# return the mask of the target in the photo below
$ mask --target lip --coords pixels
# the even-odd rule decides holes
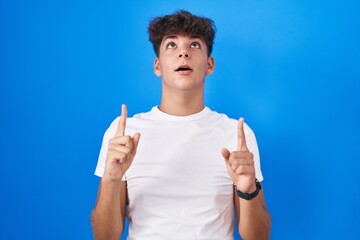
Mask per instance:
[[[193,70],[190,66],[186,64],[184,64],[180,65],[177,69],[176,67],[175,72],[179,73],[181,75],[189,75]]]

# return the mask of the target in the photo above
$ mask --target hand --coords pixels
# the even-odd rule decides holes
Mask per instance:
[[[104,176],[109,178],[113,180],[120,180],[130,166],[136,153],[140,137],[139,133],[135,133],[133,137],[129,136],[124,136],[126,125],[127,113],[127,109],[125,104],[123,104],[121,114],[116,132],[115,137],[109,141],[108,150],[106,160]]]
[[[221,152],[225,160],[227,168],[228,173],[231,178],[239,191],[246,193],[251,193],[256,190],[255,177],[255,169],[254,164],[253,155],[247,148],[244,130],[244,119],[240,117],[238,124],[238,145],[237,150],[230,153],[228,149],[223,148]]]

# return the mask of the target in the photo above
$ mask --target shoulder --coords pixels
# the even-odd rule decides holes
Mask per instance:
[[[223,127],[232,128],[236,128],[238,123],[238,120],[234,119],[230,117],[226,114],[224,113],[220,113],[209,109],[209,118],[210,116],[211,120],[214,120]]]
[[[220,127],[230,129],[234,132],[233,133],[237,135],[237,131],[238,127],[239,119],[235,119],[228,116],[227,114],[223,113],[219,113],[215,111],[211,110],[210,109],[211,114],[214,118],[218,120],[218,124],[220,124]],[[244,123],[244,129],[246,137],[253,138],[254,138],[255,135],[253,131],[249,125],[245,122]]]

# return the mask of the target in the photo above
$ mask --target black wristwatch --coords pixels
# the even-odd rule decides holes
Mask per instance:
[[[256,197],[261,189],[261,185],[259,181],[256,179],[255,178],[256,188],[255,192],[251,193],[244,193],[240,191],[237,188],[236,190],[238,197],[242,198],[246,200],[250,200]],[[235,187],[236,189],[236,186]]]

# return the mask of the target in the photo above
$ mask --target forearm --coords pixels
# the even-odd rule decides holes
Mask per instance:
[[[238,229],[242,239],[246,240],[269,239],[270,237],[271,220],[270,215],[267,210],[263,197],[262,193],[255,198],[251,200],[246,200],[238,198],[237,200],[240,206],[238,215],[239,219],[238,224]]]
[[[119,180],[108,180],[105,176],[101,180],[97,201],[92,213],[91,218],[92,226],[95,240],[100,240],[119,239],[123,231],[124,226],[125,206],[124,208],[126,199],[125,194],[123,183]]]

